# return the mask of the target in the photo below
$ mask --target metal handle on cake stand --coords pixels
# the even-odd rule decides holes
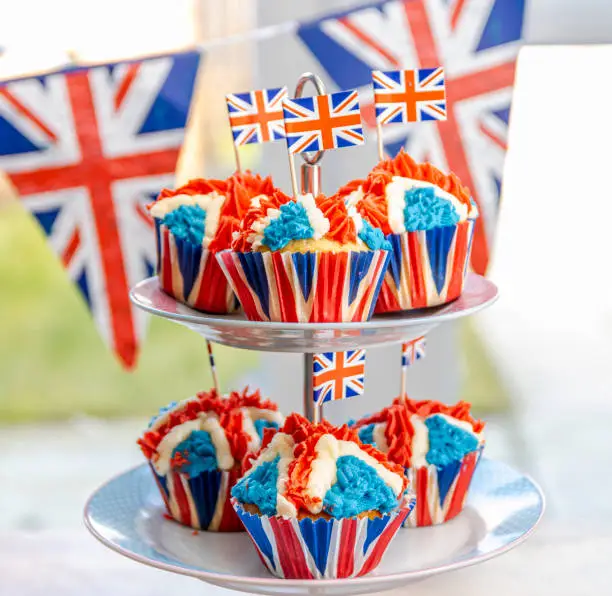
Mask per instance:
[[[309,193],[316,197],[321,191],[321,171],[319,163],[323,157],[324,151],[320,150],[313,153],[300,153],[305,163],[301,165],[300,178],[301,193],[305,194]],[[314,402],[313,393],[313,353],[304,353],[304,384],[303,388],[304,414],[308,420],[317,423],[323,418],[323,409],[322,405],[317,406]],[[308,72],[301,75],[297,82],[294,94],[295,98],[301,98],[305,85],[309,82],[313,84],[319,96],[327,93],[323,82],[317,75]],[[292,164],[293,158],[289,157]]]

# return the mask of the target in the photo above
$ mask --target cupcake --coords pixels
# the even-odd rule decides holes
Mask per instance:
[[[256,321],[313,322],[340,322],[368,320],[372,315],[389,257],[389,245],[381,232],[367,222],[353,209],[348,209],[342,200],[305,194],[295,200],[278,191],[270,196],[254,198],[232,244],[232,250],[219,253],[218,259],[248,318]]]
[[[389,462],[384,454],[370,446],[362,444],[355,431],[345,426],[338,428],[326,422],[312,424],[298,414],[291,414],[277,434],[267,437],[259,454],[250,462],[250,466],[232,490],[232,504],[250,535],[264,564],[271,573],[282,578],[299,579],[345,578],[365,575],[378,565],[389,543],[414,506],[414,498],[407,493],[408,481],[401,466]]]
[[[175,190],[163,190],[156,201],[148,206],[156,227],[158,266],[158,274],[161,286],[166,292],[181,302],[201,311],[224,314],[235,311],[239,306],[238,302],[223,274],[215,257],[216,252],[229,248],[232,238],[253,197],[271,193],[274,189],[270,178],[263,179],[248,172],[235,174],[226,180],[213,180],[195,179]]]
[[[451,407],[436,401],[416,401],[405,398],[397,398],[392,405],[373,415],[364,418],[352,426],[357,429],[360,440],[373,446],[385,453],[390,461],[400,465],[405,469],[416,497],[415,513],[406,520],[409,527],[436,525],[454,518],[463,508],[472,477],[484,447],[483,422],[470,417],[470,404],[462,401]]]
[[[396,157],[379,163],[364,180],[353,181],[339,191],[337,196],[344,199],[349,207],[354,207],[364,220],[382,231],[392,246],[392,253],[376,306],[376,312],[393,312],[441,305],[457,298],[463,290],[470,254],[475,220],[478,216],[478,210],[467,189],[454,174],[446,175],[428,163],[418,164],[402,151]]]
[[[219,531],[240,531],[245,530],[229,503],[229,492],[243,472],[243,461],[246,456],[259,450],[263,437],[276,431],[284,419],[272,402],[263,400],[258,392],[249,393],[246,388],[242,393],[233,392],[226,398],[219,397],[214,389],[180,402],[174,402],[162,409],[152,420],[138,443],[149,463],[169,515],[177,521],[198,530]]]

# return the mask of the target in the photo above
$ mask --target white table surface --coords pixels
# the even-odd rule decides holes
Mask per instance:
[[[109,551],[90,537],[85,529],[71,531],[7,532],[0,534],[0,594],[26,596],[144,596],[191,595],[231,596],[232,592],[189,578],[146,567]],[[609,594],[612,580],[612,530],[592,531],[587,539],[578,528],[558,528],[544,521],[542,528],[525,544],[501,557],[477,566],[441,575],[385,594],[419,596],[465,595],[476,596],[524,596],[549,594],[575,596],[586,594]]]

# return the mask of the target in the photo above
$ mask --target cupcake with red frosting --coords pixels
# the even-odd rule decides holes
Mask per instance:
[[[156,201],[148,207],[156,225],[158,264],[158,274],[162,289],[181,302],[201,311],[224,314],[235,311],[239,306],[237,299],[227,282],[215,257],[216,253],[230,247],[233,233],[239,229],[239,225],[249,206],[252,198],[261,195],[265,196],[275,191],[270,177],[264,179],[247,171],[235,174],[226,180],[214,180],[196,179],[174,190],[163,190]]]
[[[392,405],[373,415],[365,417],[353,425],[362,441],[375,447],[386,454],[389,460],[402,466],[410,479],[416,498],[415,512],[407,521],[407,526],[428,526],[442,523],[455,517],[463,508],[471,480],[485,444],[483,433],[485,423],[470,416],[470,404],[462,401],[451,407],[433,400],[416,401],[405,398],[397,398]]]
[[[343,201],[335,198],[308,194],[293,199],[278,191],[268,196],[253,199],[232,244],[232,250],[221,252],[218,259],[248,318],[252,320],[295,322],[338,322],[367,320],[371,317],[388,261],[390,246],[382,234],[360,216],[355,209],[348,208]]]
[[[449,302],[457,298],[463,290],[470,255],[474,224],[478,211],[469,191],[453,173],[446,175],[428,163],[419,164],[402,151],[394,158],[380,162],[364,180],[353,181],[339,191],[337,196],[343,198],[350,208],[354,207],[364,220],[381,231],[392,246],[391,257],[376,307],[376,312],[391,312],[435,306]]]
[[[291,414],[277,433],[267,437],[261,450],[232,491],[232,503],[250,535],[264,564],[271,573],[282,578],[299,579],[345,578],[366,575],[378,565],[388,545],[414,506],[414,498],[407,492],[408,480],[401,466],[390,462],[384,454],[360,441],[355,431],[346,426],[335,427],[326,422],[313,424],[298,414]]]
[[[233,392],[225,398],[218,396],[215,390],[204,392],[181,402],[172,402],[154,417],[138,442],[149,463],[169,515],[177,521],[198,530],[219,531],[240,531],[244,529],[229,502],[230,491],[243,472],[243,459],[258,451],[266,434],[273,434],[285,420],[274,403],[262,399],[258,391],[250,393],[246,388],[243,392]]]

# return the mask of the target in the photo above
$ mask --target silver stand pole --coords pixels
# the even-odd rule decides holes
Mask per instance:
[[[319,163],[324,152],[320,150],[311,155],[305,153],[301,155],[305,163],[301,167],[300,174],[301,190],[302,194],[311,194],[316,197],[321,191],[321,175]],[[313,353],[304,353],[304,414],[309,421],[317,423],[323,418],[323,407],[315,405],[313,397]],[[325,94],[325,88],[321,78],[311,73],[304,73],[299,79],[295,91],[295,98],[301,97],[305,85],[309,82],[314,85],[318,94]],[[293,169],[293,158],[290,154],[290,161]]]
[[[303,362],[304,360],[304,414],[309,421],[316,423],[320,422],[321,406],[317,407],[314,402],[313,395],[313,354],[305,352]]]

